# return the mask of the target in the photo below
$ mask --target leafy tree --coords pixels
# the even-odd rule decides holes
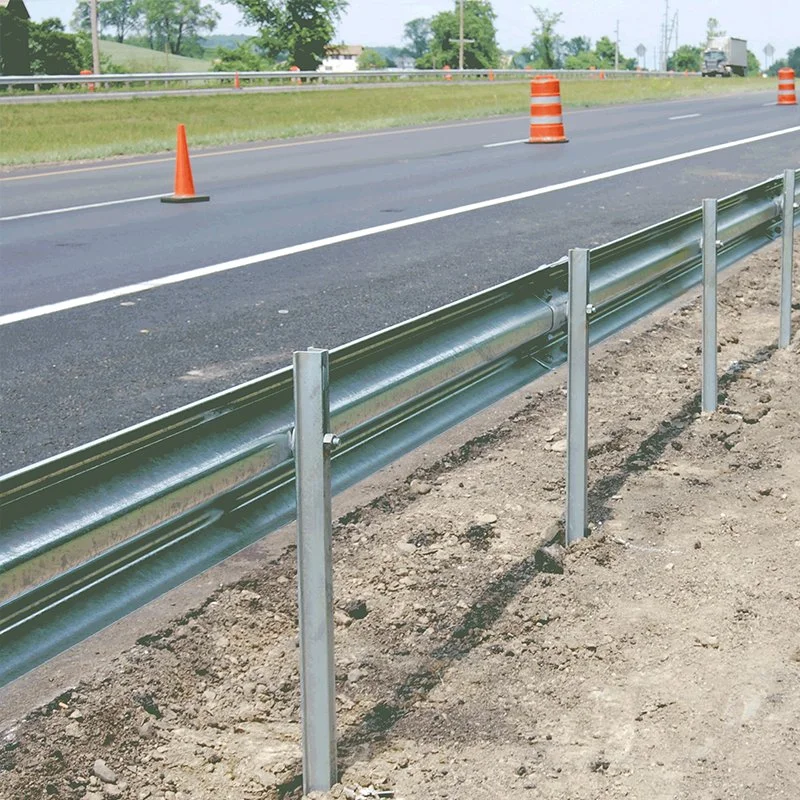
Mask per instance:
[[[102,15],[104,28],[112,28],[116,41],[122,43],[126,35],[137,29],[140,22],[142,12],[139,0],[109,0],[101,4],[102,11],[98,12]]]
[[[602,58],[593,50],[585,50],[573,56],[568,56],[564,59],[563,68],[570,69],[584,70],[592,68],[599,69],[609,69],[613,68],[613,60],[610,66],[607,61]]]
[[[789,50],[786,58],[775,61],[770,67],[768,73],[769,75],[773,76],[777,75],[779,69],[787,67],[794,69],[796,74],[800,74],[800,47],[796,47]]]
[[[229,0],[242,11],[245,21],[259,28],[258,42],[262,50],[272,58],[288,58],[289,62],[303,70],[316,70],[324,59],[325,49],[334,37],[336,24],[347,5],[347,0]]]
[[[115,40],[122,43],[128,35],[138,28],[142,15],[142,5],[141,0],[98,0],[98,25],[101,33],[112,29]],[[72,18],[71,25],[74,30],[90,33],[91,29],[90,16],[90,3],[86,0],[79,0]]]
[[[480,69],[497,67],[500,60],[500,50],[496,40],[495,13],[490,2],[486,0],[464,0],[464,38],[474,40],[464,44],[464,68],[469,69]],[[432,40],[429,51],[416,60],[417,68],[427,69],[441,67],[448,63],[453,69],[457,67],[459,60],[459,15],[456,3],[453,11],[440,12],[431,21]]]
[[[747,49],[747,63],[746,74],[752,76],[756,76],[761,74],[761,65],[756,55],[751,51]]]
[[[530,65],[533,59],[533,49],[526,47],[513,54],[510,60],[510,67],[516,69],[523,69]]]
[[[615,63],[615,57],[616,49],[615,44],[608,36],[604,36],[597,40],[595,47],[595,51],[599,59],[604,62],[604,66],[607,68],[612,68]]]
[[[28,41],[29,35],[29,23],[4,7],[0,6],[0,30],[2,37],[0,41],[0,74],[7,75],[22,75],[31,73],[29,47]],[[0,91],[5,91],[8,87],[0,87]]]
[[[724,36],[726,35],[726,31],[720,28],[718,20],[711,16],[707,21],[706,45],[708,45],[713,38]]]
[[[545,8],[537,7],[531,7],[538,23],[532,34],[533,39],[531,50],[534,68],[549,69],[559,68],[562,63],[562,55],[563,39],[554,33],[555,27],[561,20],[563,16],[561,12],[554,13]]]
[[[201,5],[200,0],[140,0],[143,17],[143,25],[148,43],[152,49],[167,49],[173,54],[191,55],[203,51],[198,41],[200,32],[213,30],[221,16],[211,4]]]
[[[591,69],[610,70],[615,68],[615,43],[611,41],[609,37],[605,36],[598,40],[594,50],[588,49],[582,49],[577,54],[567,56],[564,60],[564,69]],[[626,70],[635,70],[637,65],[636,58],[625,58],[621,52],[619,58],[619,68]],[[585,38],[586,43],[590,41]]]
[[[70,24],[73,31],[80,32],[91,32],[90,11],[90,5],[89,0],[79,0],[72,17]],[[101,2],[98,5],[98,26],[102,32],[101,12],[100,12]]]
[[[75,36],[64,32],[64,26],[59,18],[48,18],[39,23],[28,21],[31,74],[48,74],[52,75],[71,74],[77,74],[84,66]]]
[[[592,49],[590,37],[577,36],[563,43],[563,51],[566,56],[577,56],[584,52],[588,52]]]
[[[249,40],[241,43],[232,48],[217,47],[213,59],[213,70],[225,72],[246,71],[265,71],[274,68],[275,64],[262,53],[253,41]]]
[[[682,72],[686,71],[695,72],[701,71],[702,67],[703,54],[703,50],[700,46],[682,45],[670,56],[667,62],[667,69],[673,71]]]
[[[357,68],[360,70],[376,70],[385,69],[388,65],[387,60],[376,50],[367,48],[363,50],[357,61]]]
[[[404,31],[404,41],[408,42],[408,50],[410,55],[416,59],[423,57],[429,51],[432,36],[431,25],[431,20],[424,18],[416,18],[405,24]]]
[[[383,57],[386,61],[386,66],[389,68],[396,68],[397,64],[396,59],[410,56],[408,49],[392,46],[377,46],[371,49],[373,49]]]

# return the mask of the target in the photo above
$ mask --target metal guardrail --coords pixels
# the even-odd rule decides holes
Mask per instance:
[[[439,80],[450,79],[454,81],[482,79],[504,80],[534,77],[543,74],[555,74],[562,80],[577,79],[629,79],[639,77],[698,77],[700,73],[617,70],[576,70],[468,69],[462,70],[453,69],[449,70],[368,70],[353,72],[300,71],[183,72],[173,73],[167,72],[87,75],[34,75],[0,76],[0,87],[32,86],[36,89],[42,86],[92,85],[96,87],[117,84],[216,82],[233,83],[238,76],[240,81],[290,84],[302,80],[308,84],[370,82],[377,80],[389,80],[393,82],[428,80],[435,77]]]
[[[0,478],[0,685],[4,684],[295,518],[292,368],[286,368]],[[332,461],[333,491],[338,492],[566,361],[567,261],[562,259],[492,288],[330,351],[331,428],[341,440]],[[589,342],[595,343],[679,296],[700,281],[702,221],[699,208],[591,250]],[[718,270],[727,267],[776,238],[782,221],[781,178],[777,177],[718,201]],[[795,202],[794,227],[800,224]]]

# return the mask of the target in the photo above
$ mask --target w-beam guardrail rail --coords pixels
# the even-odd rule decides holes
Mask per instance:
[[[289,367],[0,478],[0,686],[6,683],[295,518],[293,369]],[[487,406],[562,364],[566,360],[568,270],[566,257],[497,286],[332,350],[329,363],[330,429],[338,437],[331,464],[332,491],[339,492]],[[595,344],[697,285],[702,277],[702,216],[698,208],[589,251],[589,344]],[[784,216],[792,229],[800,223],[794,170],[717,201],[717,270],[726,268],[779,236]],[[794,202],[782,201],[783,185]]]
[[[562,80],[607,79],[630,79],[640,77],[699,77],[700,73],[619,70],[527,70],[523,69],[407,70],[392,69],[345,72],[303,71],[180,72],[174,73],[167,72],[84,75],[32,75],[0,76],[0,87],[12,87],[33,86],[35,91],[44,86],[64,87],[91,84],[95,90],[101,86],[158,83],[220,83],[233,84],[237,77],[241,82],[288,85],[301,82],[306,86],[325,84],[420,81],[502,80],[531,78],[539,74],[554,74]]]

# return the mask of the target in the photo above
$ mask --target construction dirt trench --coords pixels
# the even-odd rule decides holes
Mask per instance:
[[[423,447],[405,473],[395,469],[373,495],[362,488],[357,505],[337,499],[334,544],[337,707],[340,783],[322,797],[384,796],[406,800],[503,798],[684,800],[797,800],[800,796],[800,334],[788,350],[777,350],[779,251],[774,244],[726,275],[720,287],[720,408],[712,415],[699,414],[700,314],[696,292],[592,351],[590,392],[590,536],[553,561],[543,563],[536,551],[554,535],[564,510],[565,394],[563,371],[550,375],[471,423],[471,438]],[[256,549],[246,559],[248,572],[188,606],[173,603],[167,617],[145,609],[134,616],[146,629],[121,650],[99,656],[92,640],[82,646],[80,670],[59,671],[58,660],[50,664],[49,696],[23,696],[28,678],[4,690],[18,712],[3,715],[0,749],[0,797],[163,800],[298,798],[301,788],[295,558],[290,531],[283,531],[268,557]]]

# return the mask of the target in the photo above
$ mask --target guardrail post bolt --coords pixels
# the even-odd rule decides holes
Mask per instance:
[[[332,556],[331,535],[330,450],[339,443],[339,437],[329,433],[329,351],[311,348],[294,353],[295,430],[294,434],[297,504],[298,607],[299,611],[301,715],[304,793],[329,790],[337,778],[336,749]]]
[[[780,306],[779,348],[789,348],[791,336],[791,310],[793,266],[794,210],[798,205],[794,202],[795,188],[795,173],[793,169],[786,169],[783,176],[782,221],[781,291]]]
[[[716,199],[704,199],[702,204],[703,226],[702,251],[703,279],[702,312],[702,381],[701,406],[704,413],[716,412],[718,399],[717,366],[717,205]]]
[[[568,362],[567,465],[566,488],[567,493],[566,544],[569,545],[583,538],[587,530],[588,482],[588,316],[595,312],[595,307],[589,303],[589,251],[585,249],[570,249],[569,254],[568,344]]]

